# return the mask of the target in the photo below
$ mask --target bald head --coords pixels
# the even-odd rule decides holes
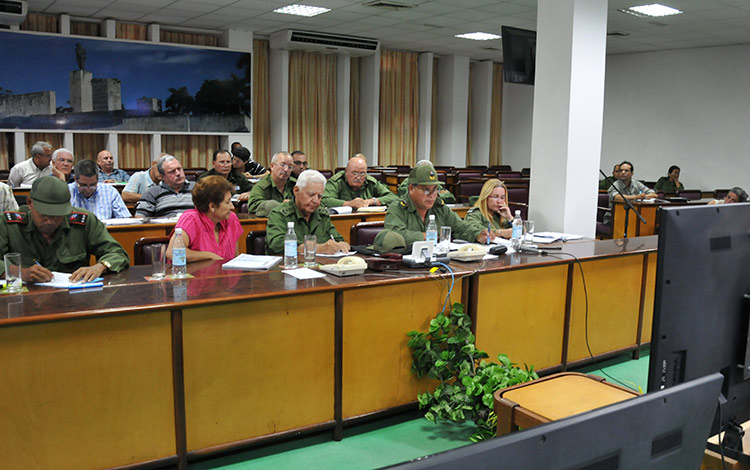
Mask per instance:
[[[348,161],[345,173],[345,178],[348,184],[352,189],[356,190],[363,186],[366,180],[367,174],[367,165],[365,159],[360,157],[355,156]]]

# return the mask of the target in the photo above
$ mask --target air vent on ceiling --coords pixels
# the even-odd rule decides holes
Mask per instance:
[[[271,34],[270,39],[270,48],[275,49],[298,50],[305,50],[326,53],[338,53],[355,57],[365,56],[373,54],[379,47],[379,41],[368,38],[354,36],[331,34],[318,32],[291,30],[285,30]]]
[[[16,25],[22,23],[26,18],[28,9],[26,1],[8,0],[0,0],[0,24],[5,25]]]
[[[373,7],[377,8],[393,10],[400,10],[412,8],[416,5],[410,5],[398,2],[386,0],[374,0],[369,2],[364,3],[363,6]]]

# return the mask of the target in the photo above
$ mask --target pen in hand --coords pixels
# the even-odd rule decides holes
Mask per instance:
[[[492,223],[488,222],[488,233],[486,241],[487,246],[488,245],[490,244],[491,234],[492,233],[491,228],[491,224]]]

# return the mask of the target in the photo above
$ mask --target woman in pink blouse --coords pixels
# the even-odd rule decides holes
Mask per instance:
[[[233,211],[233,204],[231,200],[233,186],[223,176],[209,176],[198,181],[192,191],[192,197],[195,208],[182,213],[175,228],[183,228],[182,237],[186,247],[187,261],[230,259],[238,255],[238,241],[242,233],[242,228],[236,215]],[[173,233],[168,246],[166,255],[171,261],[175,235]]]

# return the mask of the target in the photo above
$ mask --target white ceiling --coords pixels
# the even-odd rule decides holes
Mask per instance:
[[[251,30],[260,38],[280,30],[296,29],[353,35],[379,39],[383,48],[421,52],[425,51],[468,56],[473,59],[502,61],[501,40],[477,41],[455,38],[455,34],[479,31],[499,34],[501,25],[536,30],[536,0],[394,0],[414,7],[396,11],[364,6],[365,0],[27,0],[30,11],[56,14],[66,13],[74,17],[107,18],[129,21],[215,30],[231,28]],[[640,18],[617,11],[617,9],[652,2],[648,0],[609,0],[607,53],[612,54],[750,43],[750,0],[661,0],[660,3],[682,10],[685,14],[653,19]],[[274,9],[292,3],[300,3],[331,8],[329,12],[310,18],[274,13]],[[625,36],[611,36],[622,32]]]

